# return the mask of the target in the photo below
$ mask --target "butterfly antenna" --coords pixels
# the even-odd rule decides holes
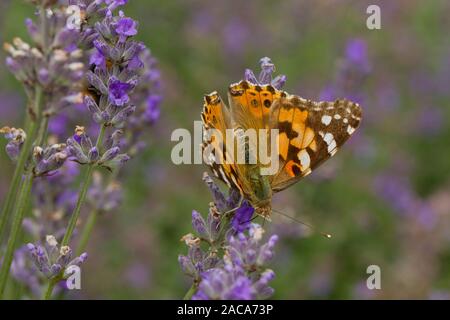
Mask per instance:
[[[312,230],[316,230],[316,228],[309,224],[299,220],[282,212],[278,211],[279,210],[272,209],[272,211],[277,213],[281,215],[307,227],[311,229]],[[328,239],[332,238],[331,234],[326,233],[324,232],[318,231],[321,235]]]

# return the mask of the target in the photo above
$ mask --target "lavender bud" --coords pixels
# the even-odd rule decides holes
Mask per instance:
[[[220,233],[221,217],[217,210],[214,206],[212,206],[209,211],[209,213],[207,219],[208,231],[210,236],[210,240],[214,241],[219,237]]]
[[[257,264],[260,265],[264,265],[268,263],[273,257],[274,253],[273,254],[273,249],[275,245],[278,240],[278,236],[277,235],[273,235],[266,244],[264,244],[261,248],[259,255],[257,259]]]
[[[70,138],[67,141],[68,146],[67,150],[70,155],[71,156],[75,157],[77,161],[83,164],[87,163],[89,162],[89,158],[85,154],[79,143],[74,140],[76,139]]]
[[[213,195],[214,201],[219,211],[223,211],[227,210],[227,205],[225,197],[218,187],[205,171],[203,175],[203,180],[207,185]]]
[[[111,124],[114,126],[120,126],[135,112],[136,108],[135,106],[128,106],[122,110],[116,115],[115,115],[111,121]]]
[[[182,270],[186,275],[193,276],[196,274],[196,271],[194,266],[191,261],[187,256],[179,255],[178,257],[178,261]]]
[[[89,152],[88,157],[90,161],[91,162],[95,162],[99,157],[99,153],[97,148],[95,147],[94,147],[89,150]]]
[[[259,81],[262,85],[269,84],[271,83],[272,79],[272,75],[275,70],[275,66],[272,62],[270,58],[266,57],[265,57],[260,60],[261,70],[262,68],[262,70],[259,77]]]
[[[257,85],[258,81],[252,70],[248,69],[246,69],[244,74],[244,78],[245,80],[250,82]]]
[[[50,74],[47,69],[43,68],[41,68],[38,72],[38,80],[43,86],[47,86],[50,82]]]
[[[50,271],[52,275],[50,276],[53,277],[57,275],[61,272],[62,268],[63,267],[59,264],[54,264],[50,267]]]
[[[194,264],[203,260],[203,253],[200,247],[198,246],[192,246],[189,248],[188,255],[189,257]]]
[[[22,67],[24,67],[16,61],[16,60],[11,57],[8,56],[6,59],[6,65],[11,73],[18,77],[20,72],[22,71]]]
[[[69,263],[69,266],[72,265],[80,266],[87,260],[88,256],[89,255],[85,252],[78,257],[77,257]]]
[[[11,142],[8,142],[5,148],[7,154],[11,160],[16,161],[20,153],[20,146],[17,142],[13,141],[9,141]]]
[[[83,149],[84,150],[88,151],[92,149],[93,145],[92,141],[91,141],[90,137],[85,134],[82,134],[80,137],[80,144]]]
[[[101,164],[102,163],[113,160],[119,154],[120,150],[120,148],[118,147],[112,147],[112,148],[108,150],[105,152],[100,160]]]
[[[272,84],[273,87],[279,90],[283,87],[286,82],[287,78],[285,75],[279,75],[273,79],[271,84]]]
[[[91,71],[88,71],[86,75],[87,78],[89,83],[98,90],[104,95],[108,95],[108,89],[103,82],[96,74]]]
[[[192,225],[194,229],[198,234],[200,237],[205,238],[209,238],[208,232],[207,232],[206,228],[206,224],[202,216],[197,211],[193,210],[192,213]]]
[[[27,28],[27,30],[30,36],[34,42],[38,43],[40,40],[39,32],[38,28],[31,19],[27,18],[25,21],[25,24]]]

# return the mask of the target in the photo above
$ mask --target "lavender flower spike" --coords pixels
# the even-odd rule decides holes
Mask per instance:
[[[287,79],[285,75],[279,75],[274,78],[272,76],[275,71],[275,66],[272,62],[270,58],[266,57],[260,59],[261,72],[257,78],[252,70],[248,69],[245,70],[244,77],[245,80],[258,85],[271,85],[277,89],[281,89],[284,85]]]
[[[84,253],[72,260],[72,251],[70,247],[64,246],[59,247],[55,237],[51,235],[46,235],[46,242],[44,246],[32,244],[32,243],[26,244],[31,255],[32,260],[40,272],[41,272],[49,279],[54,279],[59,277],[64,278],[64,273],[67,268],[72,265],[80,266],[87,258],[87,254]]]

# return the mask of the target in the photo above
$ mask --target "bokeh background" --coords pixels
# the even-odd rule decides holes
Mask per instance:
[[[402,0],[394,1],[301,1],[297,0],[277,1],[180,1],[132,0],[124,12],[139,21],[139,38],[148,45],[159,62],[162,78],[164,99],[160,119],[146,138],[149,146],[145,152],[128,163],[124,172],[124,200],[119,210],[101,216],[88,248],[90,257],[83,269],[82,291],[74,294],[72,298],[101,298],[152,299],[181,298],[190,286],[189,279],[181,273],[177,260],[178,254],[187,252],[180,237],[191,231],[191,210],[195,209],[206,215],[211,198],[201,178],[205,165],[172,165],[170,134],[176,128],[193,129],[193,120],[199,120],[203,94],[216,90],[224,96],[228,85],[241,79],[245,68],[259,69],[258,60],[266,55],[274,61],[278,73],[287,75],[286,91],[312,99],[345,97],[360,101],[365,112],[362,126],[349,143],[331,160],[307,178],[275,197],[273,207],[334,235],[328,240],[298,224],[275,215],[272,223],[265,225],[268,234],[277,233],[281,238],[271,268],[277,273],[273,285],[276,299],[305,299],[450,298],[450,126],[448,121],[450,100],[450,18],[450,4],[447,0],[421,1]],[[18,82],[0,65],[0,125],[21,126],[26,100]],[[0,38],[2,42],[18,35],[28,40],[23,21],[33,14],[33,6],[18,0],[0,0]],[[0,200],[4,197],[13,166],[2,151],[0,157]],[[381,267],[382,289],[370,291],[366,287],[366,268],[373,264]],[[366,9],[371,3],[381,6],[381,30],[366,29]],[[0,139],[0,149],[4,149],[5,141]]]

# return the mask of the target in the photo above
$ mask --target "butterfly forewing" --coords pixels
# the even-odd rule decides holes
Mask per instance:
[[[231,117],[228,109],[216,91],[205,96],[203,110],[201,115],[203,124],[204,134],[203,136],[202,151],[205,158],[204,161],[208,164],[215,176],[231,187],[236,189],[243,193],[242,186],[243,179],[240,176],[234,163],[226,161],[232,156],[227,152],[226,145],[226,129],[232,128],[231,121]],[[214,131],[208,130],[213,129]]]
[[[272,179],[272,187],[274,191],[281,191],[310,173],[322,163],[336,153],[339,148],[353,133],[359,125],[361,118],[361,109],[358,104],[345,100],[337,100],[333,102],[315,102],[292,95],[274,101],[271,110],[270,127],[279,130],[279,157],[281,165],[278,173]]]

